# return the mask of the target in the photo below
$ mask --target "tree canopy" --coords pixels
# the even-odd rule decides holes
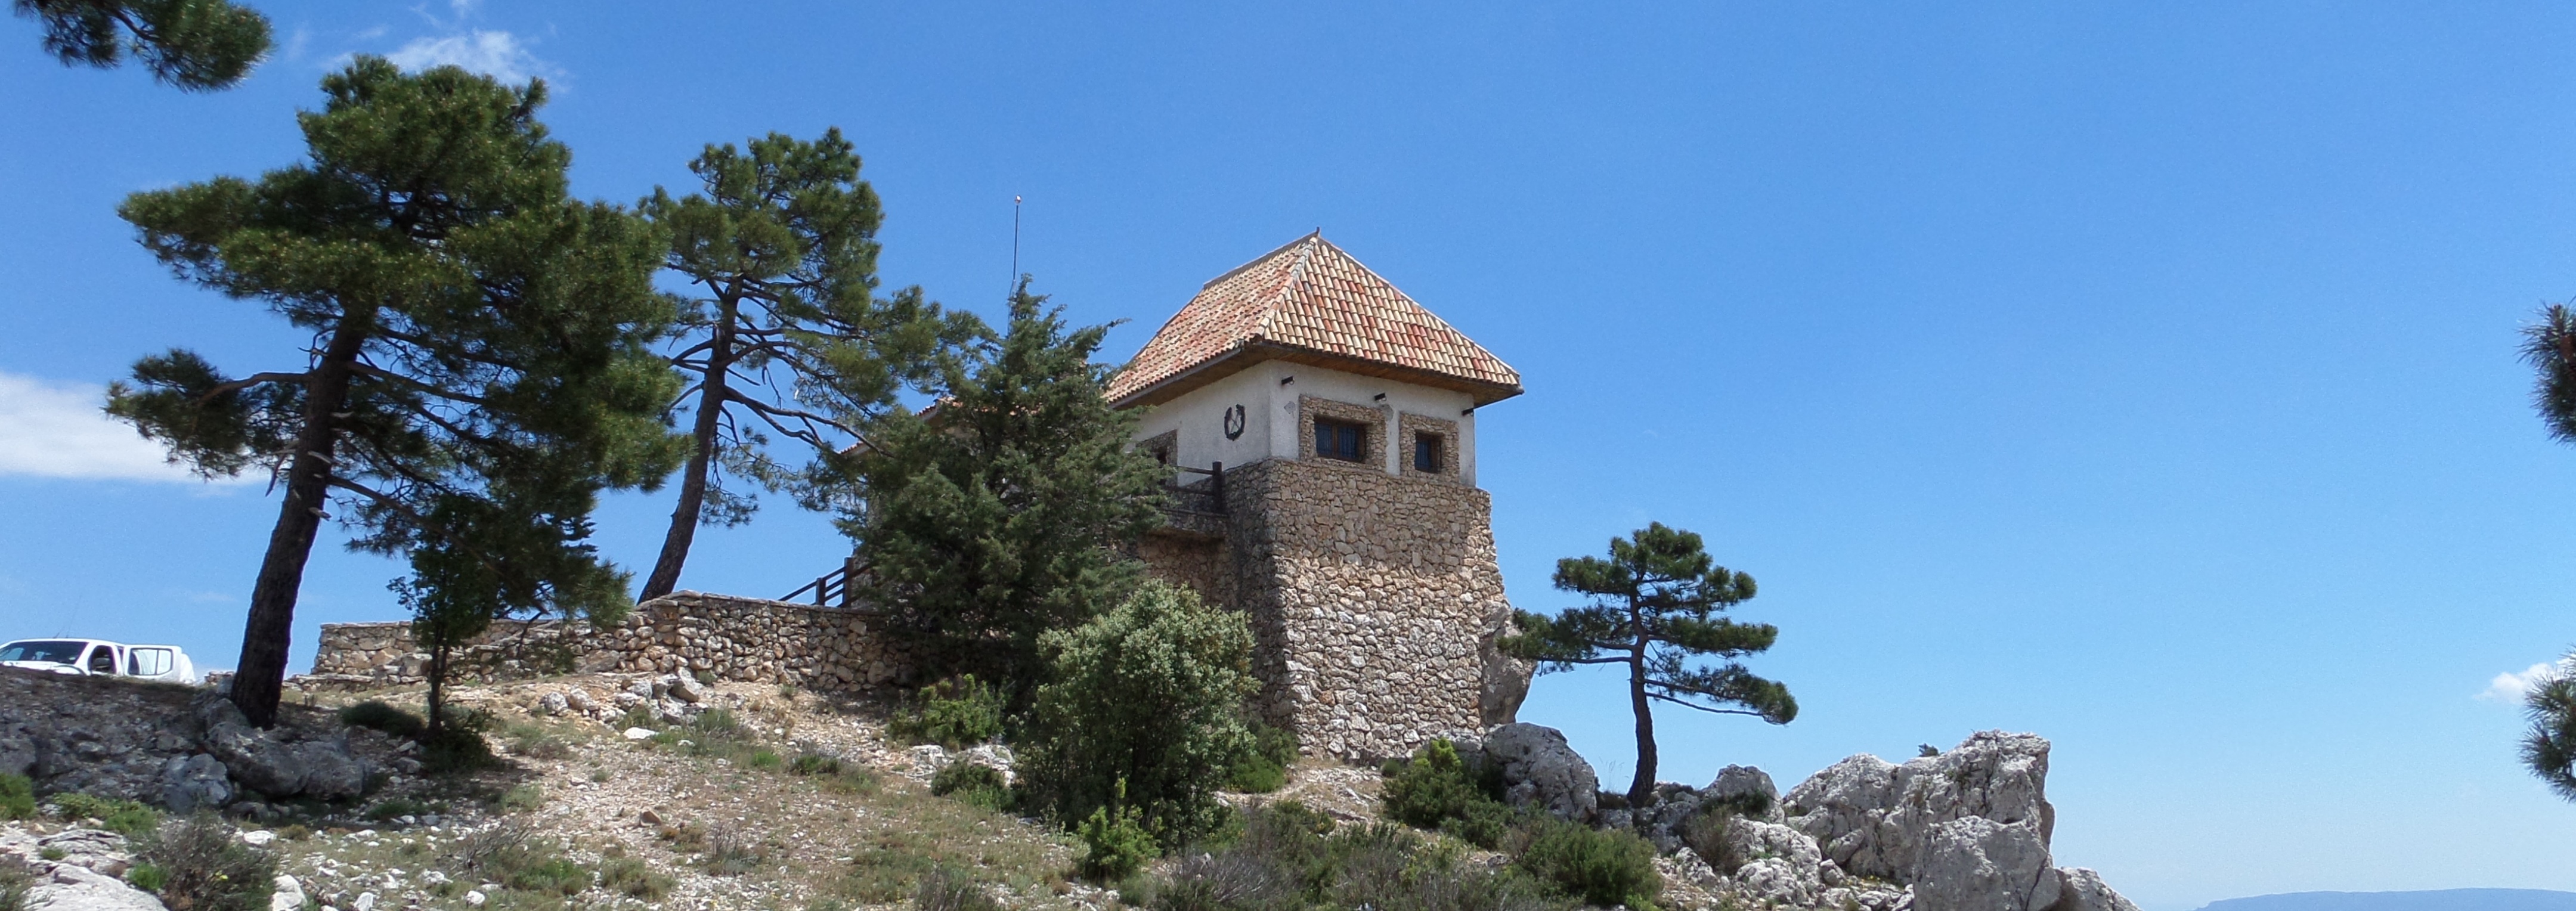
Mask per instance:
[[[675,590],[697,527],[747,521],[756,504],[750,492],[726,485],[726,468],[773,487],[812,467],[780,465],[765,453],[769,432],[796,442],[817,458],[854,444],[858,427],[894,405],[898,391],[937,379],[941,356],[984,330],[970,314],[946,312],[914,286],[884,297],[874,294],[881,208],[874,190],[860,177],[861,159],[835,127],[813,142],[773,133],[742,148],[711,144],[689,166],[701,181],[700,192],[677,198],[658,188],[641,209],[673,237],[665,265],[694,289],[681,313],[682,345],[672,363],[690,379],[681,399],[690,410],[691,447],[664,545],[640,595],[651,599]]]
[[[313,339],[284,369],[233,378],[187,349],[144,358],[110,394],[109,411],[170,448],[173,459],[211,476],[267,468],[285,494],[253,592],[233,699],[256,724],[273,723],[300,579],[321,521],[334,515],[354,530],[353,548],[408,556],[432,597],[472,600],[494,610],[543,603],[578,609],[616,608],[624,584],[588,550],[589,511],[599,489],[654,485],[679,462],[680,448],[659,417],[678,384],[652,345],[673,318],[668,301],[649,284],[665,244],[648,222],[614,205],[578,202],[568,196],[569,151],[535,119],[545,85],[513,87],[450,66],[406,75],[382,58],[364,57],[324,79],[325,108],[298,116],[311,159],[249,180],[231,177],[132,195],[120,210],[152,252],[182,277],[234,298],[258,300]]]
[[[1046,631],[1073,628],[1127,599],[1141,577],[1141,566],[1126,556],[1145,532],[1162,522],[1161,470],[1152,459],[1129,448],[1133,416],[1111,408],[1102,394],[1109,369],[1090,361],[1108,327],[1067,328],[1059,309],[1047,309],[1022,279],[1012,299],[1006,333],[942,367],[937,404],[923,413],[894,410],[869,426],[869,446],[835,463],[808,491],[839,513],[835,524],[857,540],[861,596],[890,611],[889,627],[912,651],[921,671],[935,677],[971,672],[1023,699],[1039,676],[1039,639]]]
[[[37,19],[43,27],[42,47],[65,64],[112,68],[130,57],[140,62],[159,81],[188,91],[226,89],[242,80],[270,47],[270,23],[262,13],[227,0],[13,0],[13,9],[19,17]]]
[[[1657,767],[1652,704],[1660,702],[1711,713],[1750,715],[1778,725],[1795,719],[1798,706],[1784,685],[1756,676],[1735,659],[1768,650],[1778,637],[1775,626],[1738,623],[1720,614],[1756,595],[1753,577],[1714,564],[1699,535],[1655,523],[1635,532],[1632,539],[1612,538],[1607,559],[1589,556],[1560,559],[1553,581],[1557,589],[1585,595],[1590,602],[1549,617],[1519,612],[1523,634],[1506,640],[1506,647],[1522,657],[1539,660],[1543,674],[1590,664],[1626,664],[1638,750],[1636,771],[1628,796],[1634,806],[1650,800]]]

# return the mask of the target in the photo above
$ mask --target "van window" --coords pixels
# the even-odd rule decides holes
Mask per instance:
[[[98,645],[91,654],[87,667],[92,674],[114,674],[117,670],[117,657],[115,647],[106,645]]]
[[[155,648],[132,648],[129,652],[127,673],[132,676],[158,676],[166,674],[173,670],[174,662],[171,649]]]

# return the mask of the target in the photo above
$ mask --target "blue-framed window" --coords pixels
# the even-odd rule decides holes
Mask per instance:
[[[1443,438],[1436,434],[1415,434],[1413,455],[1414,469],[1419,472],[1436,474],[1442,472],[1443,460]]]
[[[1315,421],[1315,452],[1321,457],[1354,462],[1365,461],[1367,427],[1359,424],[1318,417]]]

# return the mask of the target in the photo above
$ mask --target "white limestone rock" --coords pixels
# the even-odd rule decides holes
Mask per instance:
[[[2086,868],[2060,868],[2055,871],[2060,881],[2060,896],[2058,905],[2050,911],[2139,911],[2138,907],[2112,890],[2093,869]]]
[[[2044,851],[2053,830],[2054,811],[2043,795],[2049,744],[2038,736],[1991,731],[1975,734],[1951,752],[1894,765],[1870,755],[1855,756],[1833,765],[1792,790],[1781,802],[1789,823],[1819,841],[1826,855],[1848,873],[1910,883],[1932,826],[1970,816],[2005,824],[2029,823]]]
[[[2047,846],[2034,821],[2000,823],[1984,817],[1970,816],[1937,823],[1925,835],[1912,883],[1918,911],[2054,911],[2062,889],[2057,871],[2051,866]]]
[[[273,881],[273,890],[270,902],[270,911],[301,911],[306,901],[306,895],[301,883],[296,877],[286,874],[278,874]]]
[[[166,906],[151,894],[135,888],[114,877],[76,864],[66,862],[45,865],[40,878],[30,891],[28,907],[42,911],[167,911]]]
[[[1481,747],[1482,760],[1500,764],[1507,802],[1515,806],[1536,806],[1560,818],[1588,822],[1598,813],[1598,782],[1592,767],[1569,746],[1561,731],[1533,724],[1516,723],[1497,726],[1485,733]]]

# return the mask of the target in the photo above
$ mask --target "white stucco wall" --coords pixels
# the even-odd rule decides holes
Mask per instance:
[[[1302,437],[1312,430],[1299,425],[1298,401],[1301,394],[1386,411],[1388,433],[1393,434],[1399,414],[1412,413],[1457,423],[1459,439],[1455,445],[1461,481],[1476,484],[1475,416],[1468,412],[1474,402],[1469,394],[1275,360],[1258,363],[1151,409],[1141,420],[1136,435],[1141,441],[1177,429],[1176,461],[1182,466],[1207,469],[1213,461],[1237,466],[1268,458],[1298,458]],[[1391,439],[1379,447],[1386,457],[1382,469],[1397,475],[1412,455],[1409,441]],[[1245,428],[1238,438],[1230,440],[1224,436],[1224,414],[1237,404],[1245,407]]]

